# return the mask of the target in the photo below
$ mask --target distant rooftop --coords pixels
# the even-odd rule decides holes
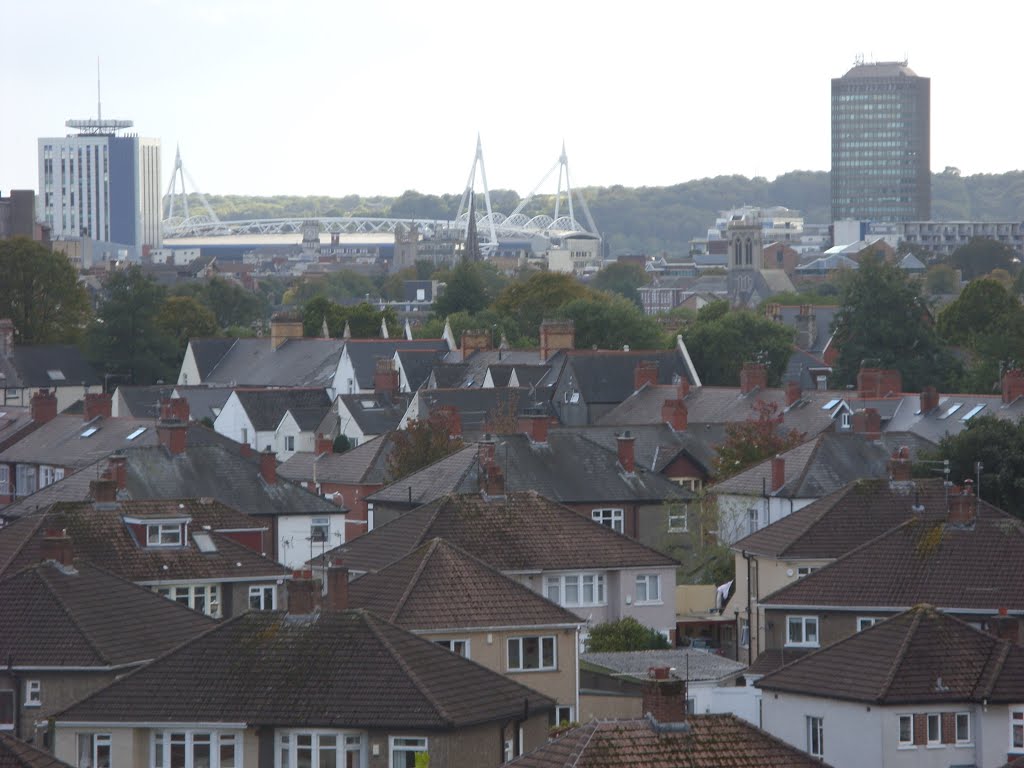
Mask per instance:
[[[910,77],[919,77],[908,65],[908,61],[904,60],[896,62],[872,62],[868,63],[862,62],[856,63],[842,78],[881,78],[905,76]]]

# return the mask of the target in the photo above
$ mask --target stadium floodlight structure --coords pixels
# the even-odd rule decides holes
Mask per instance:
[[[477,222],[478,230],[481,223],[485,224],[489,240],[480,244],[480,252],[485,258],[490,256],[498,247],[498,239],[487,180],[480,136],[478,133],[474,158],[465,189],[456,216],[456,222],[462,225],[464,221],[468,232],[468,217],[473,208],[470,204],[472,198],[475,194],[475,182],[477,169],[479,166],[484,195],[486,214],[482,220]],[[464,210],[466,214],[466,220],[462,219]]]
[[[586,231],[597,235],[597,229],[584,197],[577,191],[577,199],[586,217],[587,227],[583,227],[575,218],[573,202],[573,192],[570,179],[569,167],[564,140],[560,155],[552,166],[528,195],[522,199],[517,207],[505,220],[511,225],[520,225],[527,229],[548,229],[562,231]],[[550,219],[543,215],[528,219],[522,212],[557,169],[558,173],[558,186],[555,199],[554,217]],[[568,217],[560,217],[563,186],[563,175],[565,183],[565,194],[568,211]]]
[[[186,230],[198,228],[215,231],[221,227],[220,220],[182,163],[179,145],[176,149],[175,164],[165,198],[168,207],[164,223],[165,234],[176,229]],[[191,216],[189,206],[189,193],[186,184],[186,177],[194,195],[198,198],[200,203],[205,211],[205,215]],[[175,215],[179,206],[183,214]],[[180,180],[180,191],[177,189]]]

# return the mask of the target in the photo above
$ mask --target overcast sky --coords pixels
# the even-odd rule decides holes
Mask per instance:
[[[1024,3],[1014,1],[934,2],[761,2],[517,0],[513,2],[348,0],[5,0],[0,26],[0,190],[37,187],[37,137],[64,135],[66,119],[96,116],[96,56],[102,60],[104,117],[131,119],[140,135],[162,139],[165,189],[179,143],[186,167],[202,191],[211,193],[321,195],[460,192],[466,183],[478,130],[482,137],[489,187],[529,192],[555,162],[565,140],[574,185],[661,186],[719,174],[773,177],[792,169],[829,169],[830,79],[845,74],[858,54],[869,60],[903,60],[932,83],[932,169],[956,166],[965,174],[1020,169],[1020,37]],[[555,192],[554,178],[540,191]]]

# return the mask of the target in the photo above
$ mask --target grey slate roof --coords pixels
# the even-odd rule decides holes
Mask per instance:
[[[374,376],[377,359],[391,359],[397,351],[409,351],[416,350],[432,352],[439,358],[449,350],[445,339],[422,339],[418,340],[394,339],[351,339],[346,341],[346,351],[352,362],[359,389],[372,390],[374,386]]]
[[[447,730],[480,723],[503,722],[522,717],[525,708],[534,713],[549,711],[555,702],[501,675],[358,609],[338,612],[324,611],[307,616],[294,616],[277,612],[246,612],[57,714],[56,722],[242,722],[253,725],[400,730]]]
[[[288,339],[275,350],[269,337],[237,339],[203,378],[203,383],[231,386],[282,386],[327,387],[331,385],[344,344],[343,340],[325,339]]]
[[[549,409],[550,405],[545,403],[543,394],[524,388],[495,388],[451,389],[424,389],[417,393],[416,402],[419,411],[414,417],[420,419],[427,419],[440,407],[448,406],[453,407],[459,412],[463,434],[472,437],[478,436],[488,430],[487,422],[500,415],[510,413],[517,415],[540,407]]]
[[[644,679],[648,679],[648,670],[652,667],[674,668],[673,677],[694,682],[703,681],[718,681],[746,670],[746,665],[728,658],[704,651],[685,648],[677,648],[668,650],[653,650],[622,652],[588,652],[580,654],[580,660],[585,663],[617,673]]]
[[[214,620],[119,577],[79,558],[72,569],[50,561],[32,565],[0,581],[0,625],[6,629],[0,634],[0,656],[17,667],[112,667],[154,659],[181,643],[215,626]]]
[[[524,434],[504,435],[497,438],[495,459],[505,476],[505,488],[509,491],[535,491],[545,497],[562,503],[595,502],[659,503],[666,500],[692,498],[692,493],[660,476],[638,466],[635,473],[626,473],[619,464],[617,451],[609,450],[576,430],[557,428],[549,431],[547,444],[534,443]],[[471,445],[428,467],[405,477],[367,497],[368,501],[408,504],[410,486],[414,502],[425,503],[445,493],[473,493],[479,489],[478,446]]]
[[[394,399],[388,394],[367,393],[365,394],[346,394],[338,396],[364,435],[382,435],[397,428],[405,414],[408,406],[407,396],[401,396]]]
[[[439,368],[446,369],[451,363],[460,363],[466,367],[462,380],[459,384],[447,384],[452,386],[481,387],[488,368],[495,364],[506,364],[547,365],[541,357],[538,349],[526,350],[511,350],[493,349],[491,350],[477,350],[471,353],[469,357],[463,358],[461,350],[454,350],[445,355],[445,366],[435,366],[435,371]],[[443,386],[440,382],[436,386]]]
[[[444,389],[468,386],[467,382],[472,380],[469,365],[462,363],[441,363],[434,365],[426,383],[429,388],[440,388]]]
[[[175,386],[173,396],[187,400],[189,404],[191,419],[198,421],[208,418],[212,421],[216,419],[233,390],[229,387],[183,386]]]
[[[654,472],[659,473],[682,453],[707,472],[711,473],[713,461],[716,455],[716,445],[720,443],[722,436],[720,430],[698,430],[677,432],[664,423],[632,427],[628,430],[635,438],[634,450],[637,464]],[[611,426],[565,427],[612,452],[617,452],[617,436],[623,432],[622,428]]]
[[[444,350],[438,349],[399,349],[397,353],[410,390],[415,391],[419,389],[429,376],[435,364],[439,362],[447,350],[446,346]]]
[[[318,456],[308,452],[297,452],[278,467],[278,475],[297,482],[304,481],[311,482],[315,474],[317,481],[323,483],[367,484],[384,484],[388,473],[388,459],[394,447],[393,433],[385,433],[343,453],[326,453]]]
[[[67,414],[58,415],[0,453],[0,462],[42,464],[75,469],[83,467],[118,450],[136,446],[148,446],[157,444],[156,421],[151,419],[114,418],[97,417],[87,422],[80,416]],[[146,430],[131,440],[126,438],[141,428]]]
[[[785,482],[779,491],[771,491],[773,458],[766,460],[713,486],[714,491],[723,494],[761,496],[767,488],[771,495],[786,498],[818,498],[833,493],[853,481],[864,478],[887,478],[889,474],[888,462],[890,455],[886,448],[862,435],[847,433],[823,432],[810,440],[779,455],[785,461]]]
[[[442,538],[469,552],[500,571],[557,570],[576,568],[598,568],[663,567],[676,565],[677,561],[531,491],[487,500],[479,494],[449,495],[410,511],[326,553],[326,560],[339,559],[354,571],[375,572],[394,562],[433,538]]]
[[[120,401],[124,408],[119,408],[116,414],[117,418],[157,419],[160,414],[160,403],[161,399],[170,397],[175,387],[170,385],[158,385],[142,386],[122,385],[117,387],[113,397],[115,402]]]
[[[239,339],[236,338],[209,338],[205,339],[193,339],[189,341],[200,377],[204,381],[208,378],[209,374],[224,357]]]
[[[627,352],[618,350],[566,350],[559,353],[555,358],[564,356],[564,365],[559,376],[559,381],[570,380],[587,403],[621,403],[635,392],[635,370],[641,362],[653,361],[658,363],[658,384],[670,385],[689,378],[688,368],[677,349],[667,350],[632,350]],[[552,364],[557,367],[557,361],[553,359]]]
[[[87,362],[77,346],[56,344],[48,345],[16,345],[8,358],[0,357],[0,382],[3,386],[11,388],[51,388],[59,386],[97,386],[103,383],[94,368]],[[56,378],[50,376],[49,371],[60,372]]]
[[[310,430],[315,429],[332,403],[325,389],[321,388],[255,389],[236,388],[235,393],[255,429],[259,431],[273,431],[278,427],[286,412],[291,411],[300,427],[306,424]]]

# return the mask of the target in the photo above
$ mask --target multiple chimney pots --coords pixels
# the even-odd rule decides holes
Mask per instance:
[[[767,370],[764,364],[752,362],[745,362],[740,373],[740,386],[742,394],[749,394],[756,389],[763,390],[767,388]]]

